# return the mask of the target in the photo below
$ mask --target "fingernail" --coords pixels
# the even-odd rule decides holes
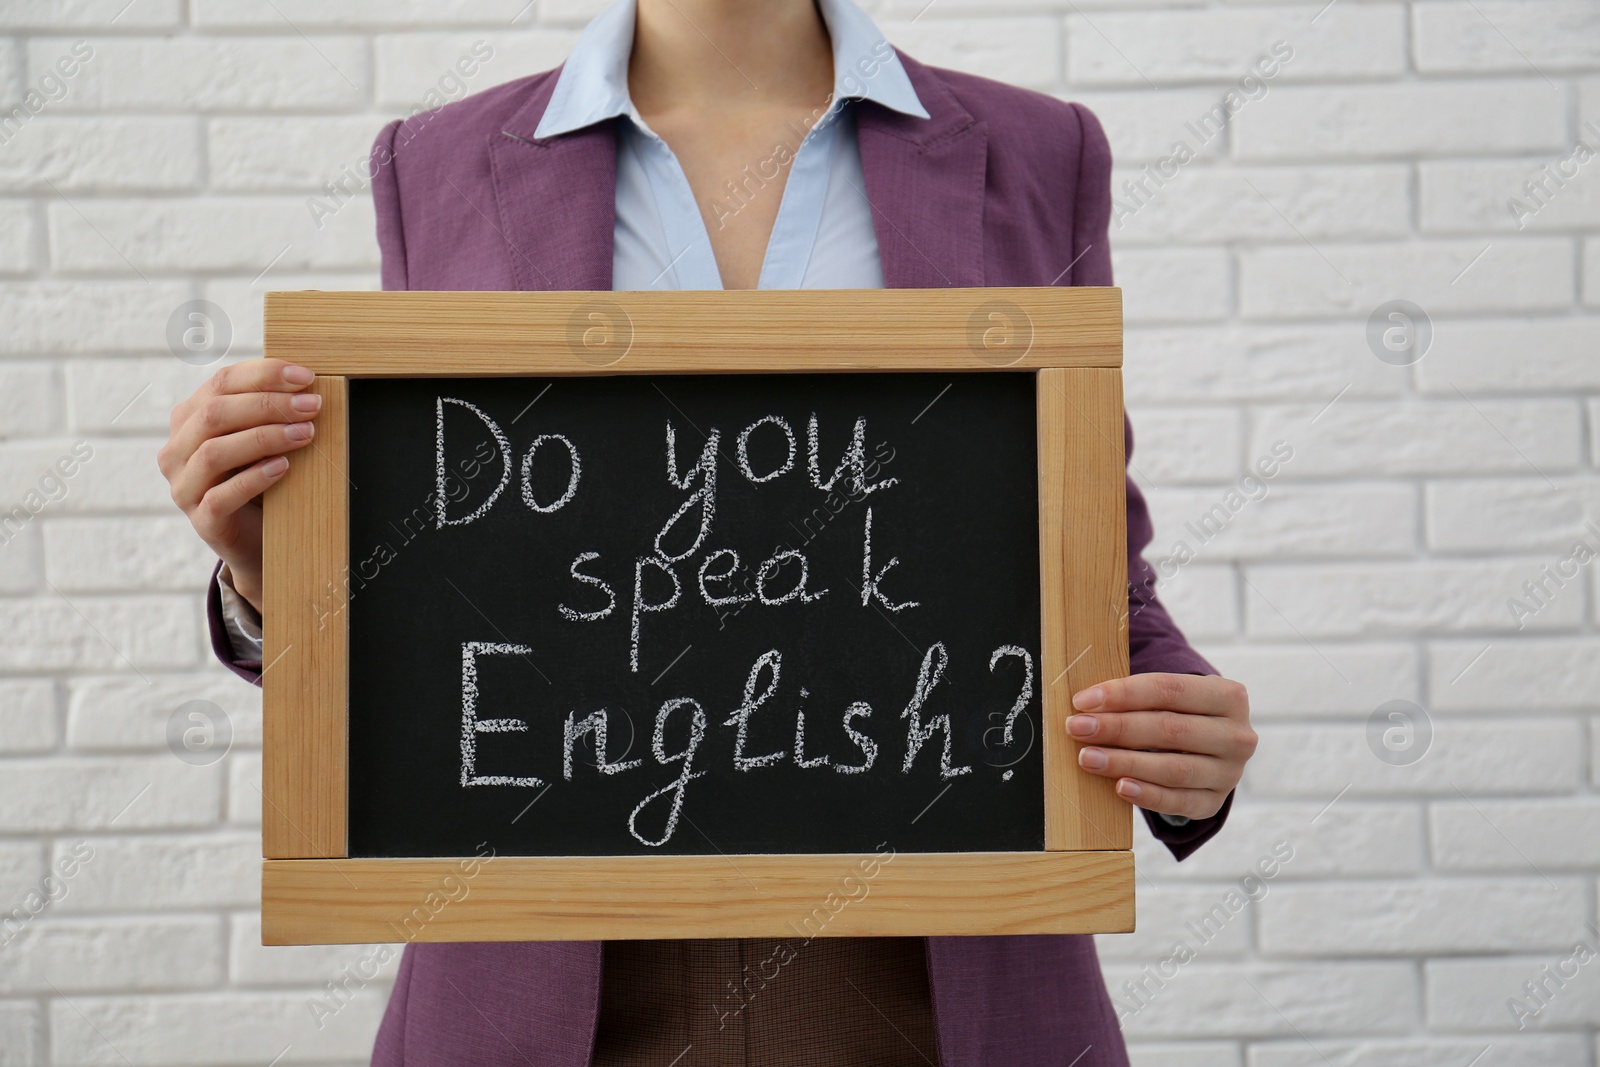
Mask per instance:
[[[1139,783],[1128,779],[1124,779],[1117,783],[1116,790],[1120,796],[1131,799],[1139,797],[1142,793],[1142,788]]]
[[[1073,705],[1077,710],[1084,711],[1091,710],[1101,707],[1104,702],[1104,690],[1097,686],[1080,692],[1073,697]]]
[[[306,385],[311,383],[316,375],[309,369],[299,365],[289,364],[282,369],[282,377],[288,383],[298,385]]]
[[[1108,762],[1108,757],[1104,751],[1096,748],[1084,748],[1080,754],[1080,763],[1084,768],[1096,770],[1105,768]]]
[[[1070,735],[1081,737],[1093,736],[1099,726],[1096,717],[1084,715],[1076,715],[1068,717],[1067,724]]]
[[[284,473],[287,469],[289,465],[288,458],[280,456],[266,462],[262,468],[263,473],[268,477],[276,477]]]
[[[322,398],[320,394],[302,393],[291,396],[290,405],[292,409],[301,412],[314,412],[319,410],[322,405]]]
[[[286,426],[284,431],[287,438],[294,441],[298,441],[310,439],[315,431],[314,423],[294,423]]]

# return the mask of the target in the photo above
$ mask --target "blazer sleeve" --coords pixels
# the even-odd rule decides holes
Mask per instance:
[[[1155,570],[1142,555],[1155,536],[1145,497],[1131,478],[1125,478],[1127,523],[1128,596],[1128,635],[1131,673],[1182,673],[1211,676],[1220,673],[1193,648],[1157,596]],[[1109,286],[1114,285],[1109,240],[1111,208],[1111,150],[1101,124],[1087,107],[1072,103],[1081,137],[1074,209],[1071,285]],[[1165,844],[1180,861],[1221,830],[1234,799],[1231,791],[1215,816],[1175,826],[1153,812],[1143,812],[1153,835]],[[1131,424],[1124,420],[1125,454],[1131,458],[1134,443]]]
[[[213,570],[208,587],[206,610],[211,646],[214,654],[221,663],[234,673],[252,684],[259,685],[262,672],[262,663],[255,659],[241,659],[236,657],[224,618],[219,580],[222,564],[220,559]]]

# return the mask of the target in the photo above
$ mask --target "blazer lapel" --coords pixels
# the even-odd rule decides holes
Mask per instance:
[[[556,84],[558,72],[553,72],[502,128],[490,137],[490,161],[502,232],[508,244],[516,287],[527,290],[611,290],[615,210],[616,149],[614,119],[553,137],[535,138],[535,131]]]
[[[858,139],[868,199],[871,205],[886,287],[896,288],[983,287],[983,211],[987,161],[987,131],[924,66],[897,50],[898,55],[930,119],[919,119],[869,102],[858,104]]]

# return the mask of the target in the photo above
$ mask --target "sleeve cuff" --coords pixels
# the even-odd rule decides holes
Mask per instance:
[[[225,563],[219,569],[216,580],[220,601],[222,619],[235,659],[260,661],[263,649],[262,620],[255,610],[234,588],[228,567]]]

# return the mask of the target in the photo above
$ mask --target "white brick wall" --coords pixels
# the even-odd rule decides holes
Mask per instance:
[[[1571,163],[1580,140],[1600,150],[1600,2],[1574,0],[880,0],[868,5],[894,40],[921,57],[1085,101],[1103,118],[1117,156],[1121,224],[1112,235],[1128,316],[1127,393],[1140,444],[1134,462],[1157,517],[1156,559],[1185,538],[1197,553],[1165,586],[1171,608],[1220,668],[1250,685],[1262,741],[1226,833],[1182,866],[1141,838],[1140,932],[1101,940],[1107,974],[1139,1067],[1595,1067],[1600,1050],[1600,959],[1552,982],[1580,939],[1595,947],[1600,838],[1600,563],[1547,588],[1549,605],[1520,620],[1507,605],[1600,527],[1600,158]],[[306,1002],[369,949],[262,949],[255,920],[260,725],[258,696],[209,661],[199,598],[208,560],[171,508],[152,459],[171,406],[208,373],[168,354],[167,318],[183,301],[205,297],[226,309],[238,356],[260,349],[260,294],[270,288],[373,288],[377,258],[364,196],[316,227],[305,201],[358,166],[381,123],[418,105],[478,39],[495,51],[463,84],[471,92],[556,63],[603,0],[5,0],[0,12],[0,112],[9,112],[80,39],[92,50],[53,99],[0,146],[0,506],[17,502],[79,441],[94,451],[0,555],[0,911],[18,907],[66,863],[65,893],[0,948],[0,1065],[363,1063],[394,965],[319,1030]],[[193,767],[168,753],[167,718],[189,700],[210,700],[230,716],[234,749],[218,763]],[[1367,345],[1368,315],[1399,298],[1431,316],[1432,348],[1412,367],[1382,363]],[[1368,719],[1392,699],[1427,708],[1429,747],[1401,766],[1375,756]],[[1279,440],[1294,458],[1206,544],[1185,533]],[[1195,156],[1155,193],[1132,201],[1122,184],[1169,156],[1182,138]],[[1245,99],[1224,131],[1199,143],[1187,129],[1232,90]],[[1242,81],[1280,40],[1293,55],[1264,81]],[[1267,880],[1249,877],[1279,841],[1295,851]],[[1196,951],[1173,976],[1155,971],[1182,938]],[[1202,943],[1192,924],[1228,915]],[[1257,901],[1227,908],[1243,884]]]

